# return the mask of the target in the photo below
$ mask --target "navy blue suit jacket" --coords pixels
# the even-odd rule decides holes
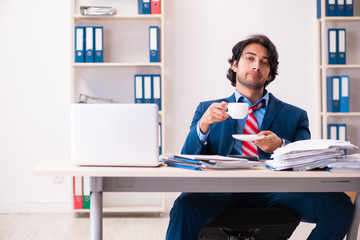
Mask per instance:
[[[182,154],[219,155],[226,156],[230,154],[235,144],[235,139],[231,136],[235,133],[237,121],[230,117],[222,122],[216,122],[210,126],[209,135],[206,144],[201,143],[196,130],[196,125],[209,106],[214,102],[235,102],[235,96],[234,94],[227,98],[211,101],[201,102],[197,108],[191,124],[190,130],[182,150]],[[292,142],[300,140],[310,139],[309,123],[306,111],[299,108],[283,102],[274,97],[270,92],[269,94],[269,99],[267,108],[260,131],[269,130],[275,133],[278,137],[283,138],[288,142]],[[258,148],[258,154],[260,159],[270,159],[270,153],[267,153]]]

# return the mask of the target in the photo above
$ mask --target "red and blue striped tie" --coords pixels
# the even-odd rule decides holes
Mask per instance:
[[[243,134],[251,134],[251,135],[259,133],[259,129],[257,121],[253,114],[253,112],[261,108],[265,103],[265,101],[261,101],[261,102],[254,106],[248,108],[248,116],[244,127]],[[258,154],[257,147],[253,142],[249,141],[243,141],[242,144],[242,154],[248,156],[257,156]]]

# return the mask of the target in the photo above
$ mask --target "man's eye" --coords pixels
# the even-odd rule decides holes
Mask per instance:
[[[262,61],[262,64],[267,65],[269,65],[269,62],[267,61]]]
[[[251,61],[255,58],[252,57],[247,57],[246,59]]]

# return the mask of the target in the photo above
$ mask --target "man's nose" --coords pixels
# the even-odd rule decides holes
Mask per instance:
[[[260,67],[260,62],[258,61],[254,61],[252,64],[252,66],[253,70],[258,71],[260,70],[259,65]]]

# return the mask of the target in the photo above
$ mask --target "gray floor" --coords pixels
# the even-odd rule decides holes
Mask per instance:
[[[75,217],[74,214],[0,214],[0,240],[60,240],[89,240],[89,219],[86,214]],[[103,222],[103,240],[122,239],[130,240],[135,239],[158,240],[165,239],[165,234],[167,226],[169,220],[168,216],[160,217],[151,214],[145,215],[105,215]],[[290,240],[305,240],[312,229],[315,225],[301,223],[295,231]]]

